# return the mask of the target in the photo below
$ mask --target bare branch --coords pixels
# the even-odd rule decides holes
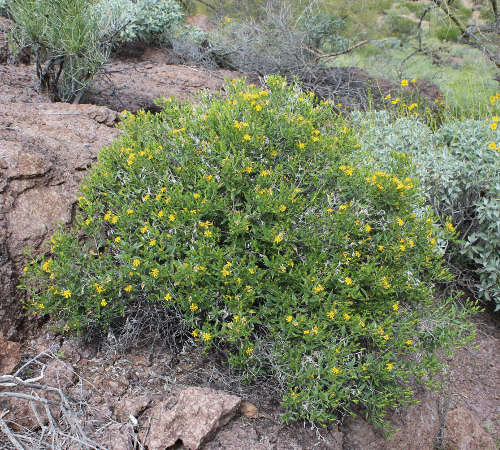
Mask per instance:
[[[320,59],[325,58],[329,58],[339,56],[348,53],[357,48],[358,48],[362,46],[372,41],[368,40],[363,40],[351,46],[346,49],[341,51],[328,54],[322,54],[318,56],[316,56],[315,61],[316,62]]]

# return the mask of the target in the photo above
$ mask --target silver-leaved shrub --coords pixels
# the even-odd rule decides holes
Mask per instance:
[[[387,111],[367,114],[354,113],[351,117],[360,127],[359,136],[365,150],[369,150],[375,165],[381,168],[391,167],[394,153],[404,153],[411,157],[415,165],[415,174],[421,179],[421,189],[427,200],[444,224],[450,216],[454,223],[448,227],[456,227],[461,237],[458,245],[448,245],[448,253],[462,280],[486,301],[495,301],[497,311],[500,307],[500,156],[499,133],[497,128],[498,116],[490,120],[449,120],[434,132],[418,118],[405,117],[394,120]]]

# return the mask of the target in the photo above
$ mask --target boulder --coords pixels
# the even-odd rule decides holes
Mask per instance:
[[[376,431],[370,423],[360,417],[346,419],[342,427],[342,431],[344,439],[344,448],[355,450],[390,450],[394,449],[403,450],[426,450],[434,448],[439,436],[441,425],[439,410],[439,398],[437,394],[429,392],[422,392],[418,396],[419,403],[412,407],[398,408],[388,418],[394,430],[394,436],[387,441],[381,432]]]
[[[119,59],[112,60],[107,66],[108,73],[103,77],[97,79],[92,90],[84,98],[85,102],[106,106],[116,111],[127,110],[133,112],[141,109],[156,112],[161,108],[155,104],[155,99],[161,97],[168,98],[172,96],[179,100],[188,100],[201,90],[217,91],[223,88],[226,78],[232,79],[243,76],[239,73],[227,70],[199,68],[172,64],[177,62],[171,53],[158,49],[145,49],[143,54],[136,58],[127,60]]]
[[[170,409],[167,402],[160,402],[151,409],[151,427],[145,445],[151,450],[162,450],[174,445],[180,440],[187,449],[197,449],[214,435],[218,428],[226,424],[237,412],[241,402],[239,397],[211,389],[198,387],[189,387],[181,391],[174,407]]]
[[[450,411],[446,414],[445,421],[445,427],[442,448],[446,450],[494,450],[497,448],[493,439],[480,424],[478,419],[473,411],[461,407]]]
[[[45,251],[43,244],[58,227],[57,221],[66,227],[73,222],[79,185],[85,171],[96,158],[99,148],[111,143],[118,131],[114,126],[118,119],[117,113],[106,108],[92,105],[79,105],[39,103],[0,103],[0,330],[8,339],[19,338],[22,334],[22,313],[20,303],[22,295],[16,288],[25,260],[23,250],[30,245],[37,254]]]
[[[12,374],[11,373],[21,360],[21,356],[20,351],[21,345],[15,342],[8,341],[0,331],[0,375]]]

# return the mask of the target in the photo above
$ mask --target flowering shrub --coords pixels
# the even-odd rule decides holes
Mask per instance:
[[[461,240],[457,245],[450,245],[447,250],[465,281],[484,300],[496,302],[496,309],[500,309],[500,176],[500,141],[497,115],[488,121],[470,120],[450,120],[434,132],[417,118],[401,118],[394,121],[386,112],[366,116],[355,113],[352,117],[357,124],[363,124],[360,135],[364,148],[371,153],[375,166],[381,169],[392,166],[392,153],[397,152],[409,155],[415,163],[414,174],[420,177],[424,194],[443,224],[451,217],[453,224],[447,226],[458,230]],[[492,96],[490,102],[494,108],[498,97]]]
[[[198,105],[181,104],[173,100],[163,101],[163,113],[125,113],[121,127],[124,132],[111,146],[100,151],[99,160],[82,187],[77,225],[71,232],[60,231],[50,240],[51,256],[40,261],[33,260],[27,265],[22,286],[28,295],[24,306],[35,314],[49,314],[60,321],[63,330],[81,332],[98,327],[106,329],[117,317],[126,315],[128,306],[138,299],[149,299],[182,316],[192,333],[190,338],[209,348],[214,345],[226,352],[229,363],[249,376],[272,375],[281,383],[286,421],[304,418],[324,424],[358,407],[375,423],[382,424],[387,409],[410,402],[414,380],[429,384],[441,366],[433,350],[462,344],[471,331],[463,319],[474,307],[461,308],[450,299],[434,299],[433,282],[450,279],[437,247],[438,228],[418,193],[408,157],[394,154],[393,171],[375,171],[355,155],[360,151],[358,141],[344,118],[335,114],[330,106],[274,75],[262,91],[239,80],[228,84],[226,97],[205,95]]]

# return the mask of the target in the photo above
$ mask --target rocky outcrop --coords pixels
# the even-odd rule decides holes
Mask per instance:
[[[197,449],[216,432],[218,428],[226,424],[236,413],[241,401],[239,397],[211,389],[196,387],[189,387],[181,392],[174,407],[170,409],[164,401],[159,403],[152,409],[151,429],[147,438],[146,445],[150,450],[161,450],[174,445],[180,440],[187,449]]]
[[[106,76],[96,80],[93,88],[85,98],[85,102],[106,106],[116,111],[128,110],[133,112],[143,109],[155,112],[161,109],[155,103],[155,99],[161,97],[168,98],[172,96],[179,100],[187,100],[201,90],[217,91],[223,88],[226,78],[232,79],[243,76],[241,73],[224,70],[213,70],[172,64],[179,63],[169,52],[159,49],[146,49],[140,57],[127,60],[113,60],[106,67],[107,72]]]
[[[20,361],[21,360],[21,356],[20,352],[21,346],[19,343],[8,341],[0,331],[0,376],[4,374],[10,374]]]
[[[493,439],[481,426],[477,417],[473,412],[464,408],[458,408],[447,412],[445,420],[445,431],[442,448],[446,450],[494,450],[497,448]]]
[[[0,105],[0,330],[9,339],[18,337],[22,331],[20,327],[21,317],[20,299],[21,295],[16,288],[19,274],[24,263],[23,250],[30,245],[36,253],[43,251],[42,245],[57,228],[57,223],[67,226],[72,222],[75,212],[75,205],[79,184],[83,174],[95,159],[99,148],[110,143],[119,131],[114,126],[118,118],[116,113],[106,108],[91,105],[5,103]]]
[[[347,419],[343,424],[342,431],[346,448],[364,450],[391,450],[396,448],[403,450],[427,450],[435,447],[440,431],[441,425],[439,411],[439,395],[425,391],[418,396],[419,403],[413,407],[399,408],[388,418],[395,434],[390,440],[386,440],[382,434],[378,432],[367,422],[360,417]]]

